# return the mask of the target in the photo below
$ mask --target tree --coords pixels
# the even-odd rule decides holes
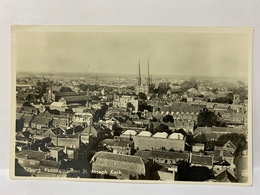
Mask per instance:
[[[195,143],[202,143],[206,144],[207,142],[207,137],[205,133],[201,133],[203,134],[200,134],[193,138],[192,142]]]
[[[181,160],[176,163],[176,164],[178,167],[178,171],[176,175],[176,180],[179,181],[187,181],[189,180],[190,168],[189,163],[183,160]]]
[[[158,89],[156,91],[158,94],[160,98],[163,94],[167,94],[168,89],[168,85],[167,82],[162,82],[164,83],[159,83]]]
[[[40,97],[44,96],[42,95],[46,93],[47,87],[49,87],[49,84],[46,82],[37,82],[37,85],[36,90],[38,94],[39,92],[39,97]]]
[[[207,167],[203,166],[193,166],[190,168],[190,172],[189,176],[188,181],[205,181],[211,179],[213,175],[211,170]]]
[[[69,87],[61,87],[60,92],[72,92],[72,89]]]
[[[212,100],[212,102],[221,103],[223,103],[232,104],[233,102],[232,98],[225,96],[227,97],[220,97]]]
[[[179,181],[204,181],[208,180],[212,178],[212,172],[209,168],[202,166],[193,166],[191,167],[189,163],[185,161],[181,160],[182,161],[178,161],[176,164],[178,167],[178,171],[176,175],[176,180]]]
[[[226,142],[231,141],[237,148],[237,153],[240,152],[246,148],[247,146],[246,136],[243,134],[234,133],[231,133],[222,135],[218,138],[218,142],[220,146],[223,146]]]
[[[182,129],[175,130],[176,133],[180,133],[184,136],[187,136],[188,132],[187,134],[186,131]]]
[[[213,88],[212,90],[211,88],[211,93],[212,91],[215,95],[217,93],[218,89],[217,88]]]
[[[185,92],[189,89],[193,88],[197,88],[197,84],[196,81],[183,81],[185,82],[181,83],[181,89],[184,93]]]
[[[173,123],[174,121],[173,117],[170,115],[165,115],[167,116],[163,117],[163,122],[168,123]]]
[[[179,101],[183,102],[187,102],[187,98],[183,98]]]
[[[139,92],[138,97],[139,99],[143,100],[147,100],[147,97],[145,93],[141,92]]]
[[[248,99],[248,89],[247,91],[244,87],[241,87],[237,88],[234,92],[234,94],[239,94],[240,103],[241,102],[243,102]]]
[[[200,112],[198,116],[198,126],[205,126],[209,127],[216,126],[221,126],[221,122],[218,119],[217,115],[213,112],[208,110],[209,109],[205,109],[201,111]]]
[[[170,131],[168,126],[162,123],[161,123],[158,128],[157,132],[166,132],[168,135],[170,132],[172,131]]]

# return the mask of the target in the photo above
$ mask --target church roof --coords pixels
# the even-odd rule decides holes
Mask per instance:
[[[116,154],[108,152],[104,152],[103,151],[96,153],[91,160],[92,164],[99,165],[100,165],[105,168],[106,167],[112,168],[115,167],[118,169],[121,169],[126,170],[130,172],[136,172],[136,173],[145,175],[146,173],[146,169],[149,163],[149,161],[145,159],[138,156],[132,156],[128,155]]]

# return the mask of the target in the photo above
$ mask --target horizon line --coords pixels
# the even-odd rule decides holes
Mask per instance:
[[[31,74],[36,74],[34,73],[41,74],[45,74],[49,75],[56,74],[73,74],[71,75],[79,74],[83,75],[92,74],[97,74],[118,75],[138,75],[138,73],[116,73],[108,72],[104,73],[96,72],[81,72],[77,71],[71,72],[60,72],[56,71],[52,72],[48,72],[30,71],[16,71],[16,74],[26,73]],[[158,73],[152,74],[150,72],[150,76],[166,76],[185,77],[214,77],[235,78],[239,78],[248,79],[248,76],[244,76],[224,75],[187,75],[169,74],[163,74]],[[143,75],[148,75],[146,74],[140,74]]]

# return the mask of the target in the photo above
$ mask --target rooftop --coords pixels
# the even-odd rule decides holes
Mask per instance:
[[[206,166],[212,166],[213,164],[213,156],[202,155],[198,154],[198,155],[193,153],[191,156],[191,164]]]
[[[128,155],[116,154],[108,152],[104,152],[102,151],[97,153],[96,153],[91,160],[92,164],[99,165],[103,167],[113,168],[125,170],[132,172],[137,172],[144,175],[146,174],[146,169],[149,163],[149,161],[138,156],[132,156]]]
[[[28,159],[32,159],[35,160],[40,161],[46,158],[44,157],[50,153],[45,152],[30,150],[26,150],[19,152],[15,154],[16,158],[18,158],[25,159],[27,155]]]

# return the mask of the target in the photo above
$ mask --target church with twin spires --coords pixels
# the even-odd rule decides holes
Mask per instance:
[[[135,92],[137,95],[141,92],[147,95],[149,92],[150,94],[151,86],[151,82],[152,84],[149,72],[149,58],[148,61],[148,74],[146,82],[142,83],[141,73],[140,66],[140,58],[139,60],[139,73],[137,77],[137,82],[135,88]]]

